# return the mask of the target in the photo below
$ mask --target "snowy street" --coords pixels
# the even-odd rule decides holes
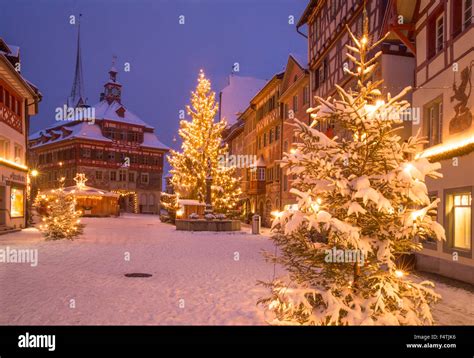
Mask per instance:
[[[267,293],[265,289],[255,284],[259,280],[271,280],[274,274],[274,266],[264,262],[261,250],[274,250],[274,246],[267,236],[254,236],[245,232],[233,233],[188,233],[176,232],[174,226],[161,223],[156,216],[130,215],[117,218],[104,219],[88,218],[83,220],[86,225],[84,236],[74,241],[45,241],[36,229],[28,229],[21,232],[0,236],[0,249],[16,248],[38,249],[38,264],[35,268],[26,263],[0,263],[0,324],[49,325],[94,325],[98,324],[159,325],[244,325],[265,324],[263,310],[255,304],[259,298]],[[474,325],[474,292],[436,282],[437,290],[445,299],[435,307],[434,315],[438,324]],[[147,273],[153,276],[146,278],[125,278],[126,273]]]

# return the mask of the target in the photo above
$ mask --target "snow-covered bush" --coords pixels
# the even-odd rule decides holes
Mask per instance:
[[[214,214],[209,213],[204,215],[205,219],[209,220],[213,220],[217,218],[216,217]]]
[[[196,213],[191,213],[189,216],[189,218],[195,220],[195,219],[199,219],[201,217]]]

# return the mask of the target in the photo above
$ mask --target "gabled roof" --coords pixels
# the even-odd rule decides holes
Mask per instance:
[[[308,22],[309,18],[311,15],[314,9],[318,4],[319,0],[311,0],[308,4],[300,18],[297,24],[297,27],[300,27]]]
[[[280,96],[281,99],[286,96],[284,95],[289,92],[291,88],[294,88],[305,76],[309,74],[307,69],[307,65],[303,64],[303,58],[306,58],[300,55],[291,53],[288,58],[287,64],[286,66],[284,75],[282,80]],[[290,74],[295,72],[291,70],[296,66],[299,70],[298,77],[296,81],[293,80],[293,78],[289,78]]]
[[[289,56],[293,58],[297,64],[302,68],[300,69],[307,69],[308,67],[308,60],[307,56],[303,56],[302,54],[290,53],[290,55]]]
[[[107,120],[126,123],[130,124],[144,127],[149,129],[153,129],[155,128],[149,125],[141,119],[135,114],[129,110],[122,104],[116,101],[111,102],[110,105],[105,99],[94,106],[96,119],[102,120]],[[123,116],[119,115],[122,110],[123,112]]]
[[[251,97],[250,103],[252,103],[259,99],[258,98],[266,93],[272,86],[277,84],[278,81],[282,79],[284,75],[284,71],[283,71],[276,73],[265,85],[252,99]]]
[[[266,81],[264,80],[251,77],[246,77],[231,75],[229,78],[229,85],[224,88],[221,92],[221,110],[220,117],[226,119],[228,126],[232,126],[236,122],[238,118],[246,109],[249,105],[250,100],[254,97],[261,88],[265,85]]]
[[[40,100],[42,96],[37,87],[33,85],[29,82],[15,69],[14,64],[18,61],[19,51],[19,47],[6,44],[4,40],[0,37],[0,60],[5,64],[6,68],[4,72],[0,71],[0,75],[4,76],[8,80],[12,80],[15,78],[18,80],[19,84],[15,84],[11,83],[16,90],[26,96],[28,96],[27,93],[33,98],[37,100]],[[29,107],[29,110],[32,110],[36,115],[37,108],[32,109],[32,107]]]

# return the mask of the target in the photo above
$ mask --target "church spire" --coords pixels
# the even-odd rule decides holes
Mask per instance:
[[[79,14],[79,19],[78,26],[77,45],[76,62],[74,79],[70,95],[68,99],[68,106],[73,108],[78,107],[85,106],[86,104],[84,93],[84,86],[82,68],[81,46],[80,43],[80,27],[81,25],[80,20],[83,14]]]

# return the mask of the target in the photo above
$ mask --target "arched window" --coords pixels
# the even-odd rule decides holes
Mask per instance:
[[[150,193],[148,196],[148,204],[150,205],[154,205],[155,203],[155,198],[154,194]]]
[[[140,196],[140,205],[147,205],[147,195],[143,193]]]

